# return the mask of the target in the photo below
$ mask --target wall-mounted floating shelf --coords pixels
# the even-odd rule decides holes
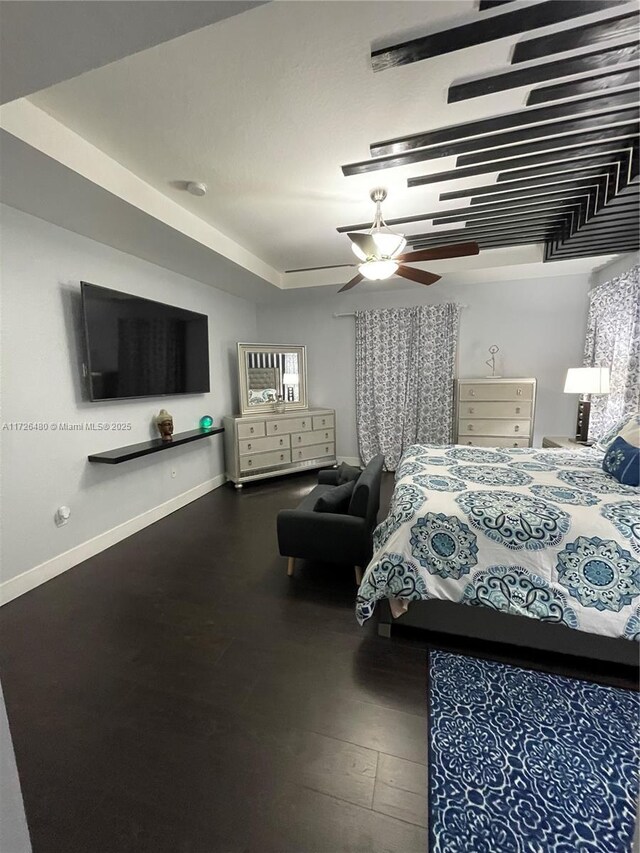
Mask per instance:
[[[87,456],[90,462],[110,464],[118,464],[151,454],[167,450],[220,433],[224,432],[224,427],[216,427],[209,429],[198,429],[185,432],[174,435],[171,442],[166,442],[159,438]]]

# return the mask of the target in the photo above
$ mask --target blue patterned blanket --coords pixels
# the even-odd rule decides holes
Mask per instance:
[[[358,592],[356,611],[361,625],[372,615],[377,601],[383,598],[410,601],[436,598],[509,612],[607,636],[640,640],[640,489],[622,485],[602,470],[602,453],[595,450],[577,450],[521,448],[493,449],[458,446],[415,445],[406,451],[398,468],[389,515],[374,531],[374,553]]]

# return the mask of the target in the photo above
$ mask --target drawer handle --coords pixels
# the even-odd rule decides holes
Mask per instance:
[[[519,432],[520,428],[517,424],[515,427],[514,425],[514,432]]]
[[[470,415],[474,413],[474,408],[472,407],[470,407],[468,411]]]
[[[468,445],[472,445],[473,443],[473,442],[469,440],[467,443]]]
[[[322,425],[326,425],[326,420],[324,419],[322,419]]]
[[[302,421],[302,423],[303,429],[306,425],[306,421]]]
[[[517,393],[518,396],[522,396],[522,389],[520,388],[518,388],[516,393]]]
[[[469,396],[474,397],[475,397],[475,390],[471,389],[469,392]]]
[[[278,429],[278,425],[276,424],[274,424],[274,431],[277,431]]]
[[[514,442],[513,445],[514,447],[518,447],[518,442]]]
[[[249,442],[247,446],[250,451],[252,448],[252,444],[250,443]]]
[[[250,433],[253,434],[254,432],[254,427],[250,427]]]
[[[284,440],[282,439],[280,439],[279,443],[281,447],[284,443]]]
[[[280,456],[281,462],[284,458],[284,454],[281,454]]]
[[[471,424],[469,425],[468,426],[468,431],[473,431],[473,425]]]
[[[328,437],[328,433],[325,433],[325,438],[328,439],[329,435]]]
[[[301,436],[298,436],[298,442],[301,442]]]
[[[515,412],[517,413],[515,414],[520,414],[521,410],[521,407],[516,407]]]
[[[327,453],[329,452],[329,448],[327,446],[325,449],[326,454]]]
[[[252,465],[252,461],[250,458],[248,461],[248,465]]]

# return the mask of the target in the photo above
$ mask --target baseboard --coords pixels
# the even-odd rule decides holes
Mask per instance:
[[[347,464],[357,467],[362,467],[362,463],[360,457],[353,457],[337,456],[338,463],[344,462]]]
[[[221,474],[107,531],[0,584],[0,606],[9,602],[97,554],[219,487],[226,482],[225,474]]]

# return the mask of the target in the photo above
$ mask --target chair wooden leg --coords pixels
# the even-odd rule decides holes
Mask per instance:
[[[295,558],[291,557],[288,558],[287,569],[287,573],[289,577],[293,576],[295,567]]]
[[[359,586],[361,584],[363,576],[363,570],[360,566],[355,566],[355,576],[356,582]]]

